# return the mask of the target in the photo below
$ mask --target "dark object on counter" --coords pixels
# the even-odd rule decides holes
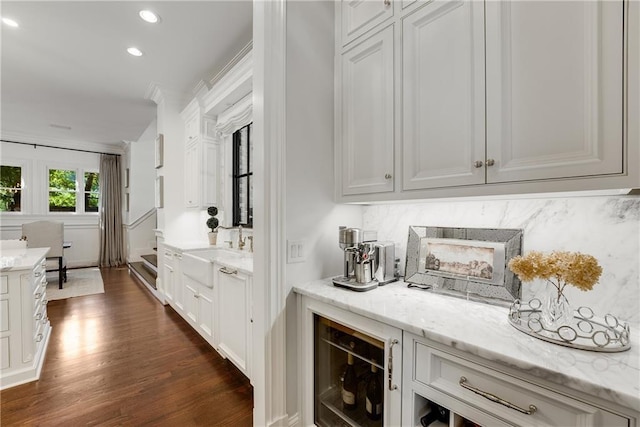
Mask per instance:
[[[449,421],[449,417],[450,411],[443,407],[432,402],[430,402],[430,412],[424,416],[420,420],[422,427],[429,427],[433,422],[438,421],[445,423],[448,425]]]

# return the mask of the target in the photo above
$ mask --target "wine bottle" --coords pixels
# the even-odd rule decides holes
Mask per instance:
[[[383,390],[377,373],[378,369],[376,365],[372,363],[371,366],[371,374],[366,387],[366,413],[368,417],[373,420],[378,420],[382,418],[383,396]],[[375,359],[371,361],[375,363]]]
[[[349,353],[347,355],[347,367],[344,374],[342,388],[342,394],[343,408],[347,410],[352,410],[356,408],[358,382],[354,366],[354,358],[353,354]],[[349,344],[352,350],[356,347],[353,341]]]
[[[438,421],[449,424],[449,417],[450,411],[443,407],[432,402],[430,402],[431,411],[420,419],[422,427],[427,427],[433,423],[433,422]]]

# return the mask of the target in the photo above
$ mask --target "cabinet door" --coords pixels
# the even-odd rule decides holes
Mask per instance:
[[[200,284],[200,291],[198,297],[198,332],[212,345],[214,345],[214,302],[213,289]]]
[[[201,170],[202,188],[202,206],[206,207],[218,204],[217,199],[217,173],[218,169],[217,165],[219,148],[218,144],[210,142],[203,142],[202,150],[203,154]]]
[[[248,359],[250,321],[248,308],[249,288],[249,282],[248,277],[240,273],[227,273],[223,271],[234,271],[220,268],[217,275],[219,306],[219,332],[218,337],[220,350],[244,373],[248,374]]]
[[[475,1],[448,1],[431,3],[408,16],[403,22],[403,180],[402,189],[407,190],[484,183],[485,120],[484,99],[484,3]]]
[[[168,303],[172,305],[174,296],[174,289],[175,287],[174,282],[173,253],[165,250],[163,262],[163,279],[164,295]]]
[[[342,25],[342,39],[343,45],[345,45],[385,20],[393,16],[394,1],[390,0],[342,0],[341,5]]]
[[[174,272],[173,277],[174,292],[173,296],[174,308],[181,314],[184,310],[184,287],[182,277],[182,268],[181,264],[182,260],[182,253],[176,253],[175,256]]]
[[[560,178],[623,173],[623,1],[505,1],[486,3],[487,35],[487,181],[491,183],[551,178]]]
[[[189,277],[183,274],[184,307],[184,315],[190,323],[197,326],[198,318],[198,288],[199,284]]]
[[[200,145],[197,138],[186,145],[185,158],[185,203],[187,207],[198,207],[200,204],[200,191],[201,187],[199,179],[200,179]]]
[[[347,195],[393,191],[394,141],[394,90],[393,26],[389,26],[343,54],[341,71],[342,75],[341,100],[341,138],[342,148],[336,151],[342,174],[342,194]]]

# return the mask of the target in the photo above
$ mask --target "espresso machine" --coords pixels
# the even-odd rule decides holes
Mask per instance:
[[[397,266],[394,243],[388,242],[377,242],[377,233],[370,231],[364,231],[358,228],[348,228],[342,225],[339,229],[339,246],[344,252],[344,275],[333,278],[334,285],[357,291],[367,291],[388,283],[398,280]]]

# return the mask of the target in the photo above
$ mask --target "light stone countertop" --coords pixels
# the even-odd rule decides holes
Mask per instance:
[[[31,270],[44,259],[50,248],[46,247],[47,248],[28,248],[3,250],[1,254],[2,259],[2,265],[9,265],[0,269],[4,272],[23,270]]]
[[[397,282],[366,292],[356,292],[334,286],[329,278],[293,286],[295,292],[349,311],[387,324],[500,364],[517,369],[530,375],[636,410],[640,407],[640,335],[636,326],[631,325],[631,348],[625,352],[608,353],[578,350],[546,342],[518,331],[508,321],[508,308],[481,303],[407,287],[405,282]]]
[[[178,243],[172,242],[165,242],[164,245],[187,254],[192,254],[227,267],[232,268],[250,275],[253,275],[253,254],[245,250],[232,249],[209,245],[207,242],[182,242]]]

